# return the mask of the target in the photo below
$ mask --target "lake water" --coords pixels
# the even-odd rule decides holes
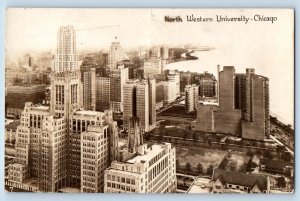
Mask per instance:
[[[269,78],[270,107],[270,111],[271,115],[275,116],[284,123],[294,125],[294,69],[288,69],[283,66],[277,65],[277,63],[272,63],[270,60],[270,65],[264,65],[266,61],[262,62],[258,59],[253,62],[244,62],[242,58],[234,58],[234,56],[220,51],[215,49],[216,50],[196,52],[192,55],[199,57],[197,60],[190,60],[167,64],[165,69],[174,70],[196,72],[201,73],[207,71],[214,74],[217,79],[217,65],[220,64],[220,70],[222,70],[224,66],[234,66],[236,73],[245,73],[247,68],[255,68],[255,73]]]

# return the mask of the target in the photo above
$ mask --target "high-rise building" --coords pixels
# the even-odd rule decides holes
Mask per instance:
[[[101,127],[97,126],[89,126],[86,131],[81,134],[80,146],[81,152],[81,192],[89,192],[93,193],[100,192],[104,192],[104,173],[105,169],[109,166],[109,130],[108,126]]]
[[[95,80],[96,78],[95,67],[91,66],[87,66],[84,65],[80,67],[81,73],[82,88],[83,96],[83,108],[86,110],[95,110],[96,108],[96,85]]]
[[[264,139],[269,137],[270,133],[270,124],[269,101],[269,79],[265,77],[255,74],[255,69],[246,68],[246,87],[245,100],[240,102],[246,102],[246,109],[241,111],[244,112],[244,118],[242,122],[242,137],[252,139]]]
[[[128,68],[124,68],[120,67],[122,68],[115,69],[111,71],[110,78],[110,109],[111,109],[116,112],[120,112],[123,111],[123,87],[122,87],[126,82],[128,79]]]
[[[149,124],[150,130],[151,130],[156,127],[156,80],[154,79],[148,79],[147,82],[148,82],[149,100]]]
[[[162,59],[168,59],[169,57],[169,51],[167,47],[161,47],[160,50],[160,55]]]
[[[190,113],[196,110],[196,106],[198,102],[198,96],[199,90],[199,86],[193,85],[187,85],[185,91],[185,104],[186,112]]]
[[[180,74],[176,72],[172,71],[171,70],[167,76],[167,80],[170,82],[174,82],[176,86],[175,87],[176,98],[179,97],[180,97]]]
[[[78,110],[71,115],[70,120],[70,134],[69,155],[72,156],[69,160],[69,186],[77,188],[80,188],[81,172],[81,147],[80,149],[82,131],[83,132],[87,131],[88,126],[97,126],[101,129],[106,126],[112,124],[112,112],[108,110],[103,112],[90,111],[82,110]],[[108,131],[114,131],[113,129]]]
[[[162,82],[157,82],[156,85],[156,110],[157,110],[163,107],[164,105],[165,96],[164,91],[164,82],[160,81]]]
[[[51,112],[56,116],[60,117],[64,117],[68,120],[69,115],[73,112],[78,109],[82,106],[82,97],[81,93],[82,89],[80,79],[80,69],[79,62],[77,58],[76,47],[76,38],[74,28],[71,26],[64,26],[59,29],[57,37],[58,37],[58,42],[57,51],[55,56],[54,65],[51,74],[51,101],[50,108]]]
[[[202,105],[200,103],[197,107],[197,121],[192,124],[192,129],[208,132],[214,132],[231,134],[243,137],[244,138],[262,140],[269,137],[270,127],[269,102],[269,84],[268,78],[255,74],[254,69],[246,69],[246,74],[235,74],[235,69],[231,66],[224,66],[223,71],[219,72],[219,97],[218,95],[219,105]]]
[[[31,55],[27,54],[23,55],[23,56],[19,58],[19,68],[29,68],[33,66],[33,57]]]
[[[216,96],[217,88],[217,81],[213,75],[206,72],[200,77],[199,84],[199,96],[204,97],[214,97]]]
[[[116,161],[112,162],[111,166],[105,172],[105,183],[104,192],[109,193],[168,193],[176,191],[176,169],[175,148],[169,143],[165,143],[161,144],[155,144],[149,147],[147,144],[140,145],[138,148],[137,154],[123,162]]]
[[[155,99],[156,97],[155,84],[155,80],[145,80],[141,81],[137,80],[128,80],[123,88],[124,92],[124,103],[123,120],[123,124],[125,129],[130,129],[129,123],[131,117],[138,117],[139,119],[142,130],[142,133],[147,132],[153,129],[156,125],[156,103]]]
[[[163,82],[163,89],[165,98],[163,99],[168,103],[170,103],[175,101],[177,97],[178,91],[177,84],[174,82],[167,81]]]
[[[7,103],[7,114],[10,115],[20,116],[24,108],[26,102],[31,102],[35,104],[42,103],[45,98],[46,85],[44,84],[18,84],[20,85],[8,86],[7,87],[7,94],[5,98],[5,102]]]
[[[108,65],[111,71],[112,70],[117,69],[117,63],[123,60],[125,55],[123,50],[120,44],[121,43],[117,41],[113,41],[115,42],[112,42],[110,48],[108,56]],[[116,37],[115,39],[117,39]]]
[[[97,76],[96,79],[96,111],[99,111],[104,112],[102,111],[106,110],[110,109],[110,77],[103,77]]]
[[[161,59],[156,57],[153,57],[149,59],[144,61],[143,70],[144,68],[144,77],[147,78],[153,78],[156,76],[154,75],[161,74],[162,72],[162,64]]]
[[[136,71],[134,63],[132,60],[123,60],[119,62],[118,61],[117,66],[124,66],[124,68],[128,68],[128,79],[136,79]]]
[[[101,112],[82,110],[82,105],[79,67],[76,52],[75,32],[72,26],[65,26],[59,28],[58,35],[58,44],[54,64],[51,73],[51,96],[50,107],[42,105],[35,105],[27,102],[22,113],[20,124],[17,128],[16,135],[16,157],[14,163],[10,164],[8,172],[8,181],[10,185],[17,188],[28,189],[35,191],[55,192],[67,187],[74,187],[80,190],[81,180],[90,181],[85,172],[81,173],[81,170],[86,168],[81,162],[81,152],[85,153],[87,149],[81,150],[81,132],[86,132],[83,136],[89,135],[89,132],[100,132],[104,129],[104,135],[112,136],[113,139],[117,139],[117,135],[116,122],[112,122],[112,111],[107,111]],[[116,146],[110,139],[107,145],[101,151],[106,152],[106,160],[114,160],[116,147],[109,151],[110,146]],[[103,190],[103,172],[105,167],[102,168],[96,178],[100,188],[94,189],[96,192]],[[36,180],[37,186],[33,188],[27,185],[31,179]],[[83,139],[84,146],[95,148],[91,142],[86,144]],[[86,129],[90,126],[98,127],[97,129],[90,131]],[[90,164],[87,157],[84,161],[84,165]],[[95,163],[94,169],[100,165]],[[95,149],[93,153],[97,153]]]

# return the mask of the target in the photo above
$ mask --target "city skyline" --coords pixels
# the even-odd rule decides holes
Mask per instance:
[[[5,189],[12,192],[63,192],[100,193],[288,193],[294,192],[295,156],[295,139],[293,126],[273,115],[270,111],[290,113],[294,103],[293,96],[293,44],[288,39],[293,30],[292,10],[282,9],[125,9],[49,9],[46,18],[58,13],[49,25],[43,21],[52,37],[37,37],[45,30],[37,30],[41,19],[35,18],[43,9],[18,9],[8,10],[8,32],[16,41],[28,39],[26,43],[33,45],[30,37],[36,35],[36,49],[52,44],[56,49],[55,54],[23,55],[16,60],[18,68],[5,68]],[[91,48],[91,40],[97,45],[108,43],[110,49],[106,52],[80,55],[78,46]],[[112,28],[110,37],[114,36],[112,40],[100,34],[93,35],[95,29]],[[127,48],[151,41],[146,49],[135,48],[133,52],[126,52]],[[28,29],[19,35],[9,32],[20,24]],[[107,24],[92,28],[92,24],[105,17]],[[14,48],[22,50],[18,45],[28,46],[21,42],[7,50],[9,55]],[[117,26],[122,36],[117,38],[114,33]],[[198,46],[204,41],[215,47]],[[137,26],[133,21],[145,22]],[[283,33],[287,40],[279,40]],[[21,24],[33,18],[30,24]],[[6,44],[15,44],[9,38]],[[264,17],[276,13],[276,17]],[[180,47],[188,43],[192,46]],[[88,28],[81,28],[80,23]]]

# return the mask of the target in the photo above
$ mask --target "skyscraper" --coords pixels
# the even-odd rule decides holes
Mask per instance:
[[[51,113],[59,117],[64,116],[68,121],[68,116],[74,111],[82,106],[81,91],[80,73],[79,64],[76,52],[76,38],[74,28],[71,26],[65,26],[60,28],[57,35],[58,41],[57,49],[55,57],[54,63],[51,74],[51,102],[50,107]]]
[[[80,142],[81,142],[80,148],[81,150],[81,192],[90,192],[95,193],[100,192],[104,192],[104,173],[105,169],[109,166],[109,137],[108,126],[101,127],[93,126],[89,126],[87,131],[82,133]]]
[[[24,189],[29,189],[28,180],[34,179],[37,183],[37,187],[30,187],[32,191],[56,192],[66,187],[74,187],[80,190],[81,180],[87,181],[85,172],[81,173],[81,169],[85,168],[86,160],[81,163],[81,133],[88,131],[90,126],[95,126],[98,128],[89,132],[104,129],[109,138],[111,136],[116,139],[116,123],[112,121],[112,111],[99,112],[82,110],[82,106],[80,76],[80,72],[76,52],[75,32],[72,26],[64,26],[59,28],[58,35],[57,52],[51,74],[51,99],[50,106],[34,105],[29,102],[25,103],[25,107],[22,113],[20,124],[17,128],[16,135],[16,158],[14,163],[10,164],[8,172],[8,182],[14,187]],[[102,165],[97,182],[101,186],[94,191],[103,191],[103,173],[105,166]],[[109,160],[109,146],[105,145],[107,156],[104,162]],[[94,169],[100,164],[95,164]]]
[[[185,104],[186,112],[192,112],[196,110],[196,105],[198,102],[198,98],[199,86],[193,85],[187,85],[185,89]]]
[[[170,82],[176,83],[174,84],[176,85],[175,90],[176,98],[179,97],[180,97],[180,74],[176,72],[172,71],[171,70],[167,76],[167,80]]]
[[[123,60],[125,55],[123,50],[120,44],[121,43],[117,41],[113,41],[111,44],[108,56],[108,65],[110,70],[118,69],[117,68],[117,63]],[[117,38],[114,39],[117,40]]]
[[[83,108],[86,110],[95,110],[96,108],[96,85],[95,81],[96,77],[95,67],[87,65],[88,66],[84,65],[80,67],[81,73],[82,90],[83,94],[82,93],[83,99]]]
[[[128,81],[128,68],[120,67],[120,68],[112,70],[111,72],[110,79],[110,107],[113,111],[118,112],[122,112],[123,110],[123,87],[122,87],[126,82],[127,79]]]
[[[97,76],[96,79],[96,111],[101,111],[102,113],[105,109],[106,110],[110,109],[110,77],[105,77]]]
[[[269,101],[269,79],[265,77],[255,74],[255,70],[247,67],[246,72],[246,77],[245,81],[246,89],[245,96],[245,100],[241,101],[247,103],[245,104],[246,108],[241,112],[244,112],[244,118],[242,122],[242,137],[244,138],[257,139],[261,139],[268,138],[270,134],[270,124]]]
[[[156,104],[155,97],[156,99],[155,91],[156,89],[155,84],[155,80],[145,80],[141,81],[137,80],[128,80],[123,88],[124,100],[123,122],[124,128],[128,129],[130,128],[129,123],[131,117],[138,117],[142,129],[142,133],[147,132],[154,128],[156,124]]]
[[[269,82],[268,78],[258,75],[256,75],[254,69],[246,69],[246,74],[235,74],[235,70],[233,66],[224,66],[223,71],[219,72],[219,106],[213,105],[197,105],[197,121],[192,124],[192,129],[203,131],[226,133],[235,135],[250,139],[262,140],[269,137],[270,129],[269,98]]]

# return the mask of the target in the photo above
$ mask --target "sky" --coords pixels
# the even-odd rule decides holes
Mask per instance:
[[[282,111],[288,111],[289,116],[293,116],[294,92],[294,15],[293,10],[285,9],[114,9],[82,9],[18,8],[7,9],[6,34],[6,56],[10,59],[31,52],[54,51],[56,47],[56,34],[60,25],[73,25],[76,30],[77,44],[77,50],[95,50],[108,49],[116,35],[124,48],[133,48],[141,46],[158,45],[162,44],[173,45],[198,44],[216,48],[212,52],[201,57],[201,61],[205,68],[215,69],[216,64],[237,66],[243,73],[245,68],[255,68],[257,73],[270,78],[271,105],[276,102],[275,106],[280,107]],[[224,17],[248,17],[254,19],[255,15],[266,17],[276,17],[276,22],[251,20],[247,22],[216,22],[216,15]],[[187,22],[186,17],[192,15],[197,18],[201,17],[212,18],[214,22]],[[164,22],[165,16],[175,17],[180,16],[184,22]],[[114,27],[99,29],[81,30],[79,29],[93,28],[112,25],[119,25]]]

